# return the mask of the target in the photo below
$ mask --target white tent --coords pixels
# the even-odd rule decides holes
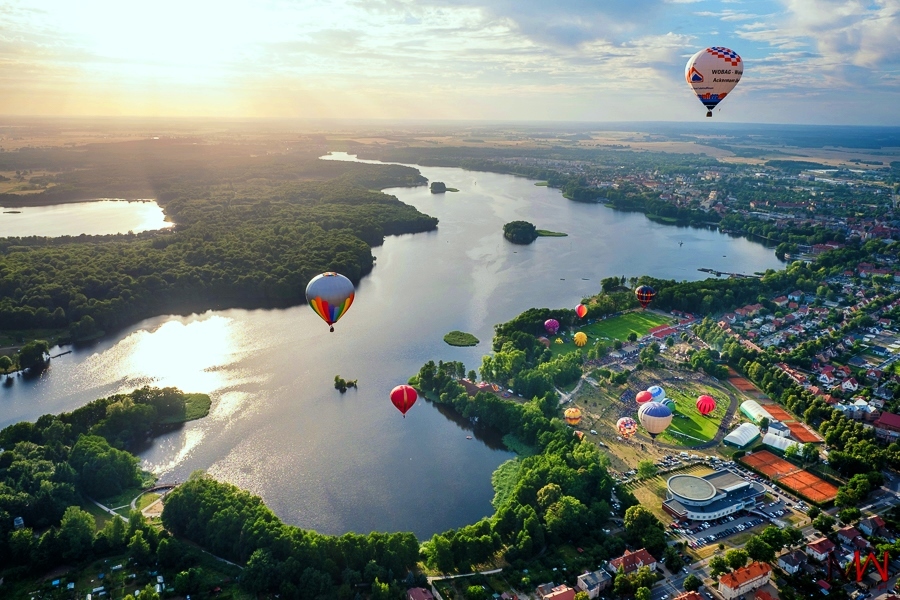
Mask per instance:
[[[783,452],[789,447],[799,445],[798,442],[776,435],[768,433],[764,436],[762,441],[764,445],[777,449]]]
[[[743,423],[736,428],[723,439],[725,443],[739,448],[743,448],[755,441],[760,437],[760,428],[750,423]]]

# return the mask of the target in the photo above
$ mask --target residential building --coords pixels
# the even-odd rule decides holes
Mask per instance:
[[[730,600],[765,585],[771,580],[772,567],[766,563],[758,562],[753,562],[747,566],[736,570],[733,572],[719,576],[719,592],[725,600]]]
[[[591,573],[586,573],[579,576],[575,587],[577,590],[586,592],[592,600],[598,597],[601,591],[609,587],[612,582],[612,576],[604,570],[598,570]]]
[[[801,550],[794,550],[780,555],[777,562],[778,566],[786,572],[792,575],[798,572],[807,561],[806,555]]]
[[[428,590],[424,588],[415,587],[408,590],[406,596],[406,600],[434,600],[433,594]]]
[[[609,569],[612,574],[618,573],[620,568],[625,574],[629,574],[644,566],[649,567],[650,570],[655,570],[656,566],[656,559],[643,548],[633,552],[626,550],[624,554],[620,557],[609,560]]]
[[[863,519],[858,522],[858,527],[860,531],[869,536],[873,536],[886,537],[885,524],[884,520],[880,516],[876,515],[875,516]]]
[[[807,554],[818,561],[823,562],[827,559],[828,555],[832,553],[836,546],[832,541],[826,538],[821,538],[808,544],[806,550]]]
[[[883,412],[877,420],[873,423],[876,433],[876,437],[882,440],[889,441],[895,441],[900,439],[900,415],[887,412]]]
[[[837,531],[838,540],[842,543],[848,544],[852,544],[855,539],[861,536],[860,532],[856,528],[851,526],[847,526]]]

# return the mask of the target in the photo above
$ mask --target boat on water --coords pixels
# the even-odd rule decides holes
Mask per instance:
[[[473,437],[471,436],[466,436],[466,439],[469,440],[473,439]]]

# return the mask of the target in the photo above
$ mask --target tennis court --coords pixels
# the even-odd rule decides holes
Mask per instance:
[[[775,404],[761,404],[762,408],[767,412],[775,419],[784,423],[798,420],[797,419],[780,406]]]
[[[837,487],[773,454],[764,450],[744,456],[739,460],[763,474],[771,480],[777,481],[785,487],[814,502],[820,503],[834,500],[837,493]]]
[[[749,466],[755,469],[770,479],[780,477],[799,469],[796,466],[777,456],[766,450],[762,450],[744,456],[740,460]]]
[[[793,437],[803,443],[819,443],[823,442],[823,439],[803,424],[796,422],[789,422],[784,424],[789,428]]]
[[[799,494],[814,502],[821,503],[832,501],[836,498],[838,488],[835,486],[804,470],[800,470],[779,479],[781,484],[795,491]]]

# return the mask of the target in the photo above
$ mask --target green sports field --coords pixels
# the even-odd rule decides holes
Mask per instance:
[[[668,384],[664,386],[667,396],[676,402],[676,408],[675,415],[669,428],[657,438],[666,442],[688,446],[695,446],[713,439],[718,429],[719,425],[727,410],[730,400],[720,392],[694,383],[680,382],[684,385]],[[711,415],[701,416],[696,407],[697,397],[703,394],[708,394],[716,400],[717,406]]]
[[[566,344],[556,344],[555,339],[561,336],[548,336],[551,340],[551,349],[555,356],[573,351],[577,348],[571,340],[575,331],[582,331],[588,335],[588,344],[584,347],[585,351],[599,340],[609,346],[617,339],[627,344],[628,335],[633,332],[640,338],[651,329],[660,325],[674,324],[674,320],[651,312],[641,311],[636,311],[575,328],[572,332],[566,332]]]

